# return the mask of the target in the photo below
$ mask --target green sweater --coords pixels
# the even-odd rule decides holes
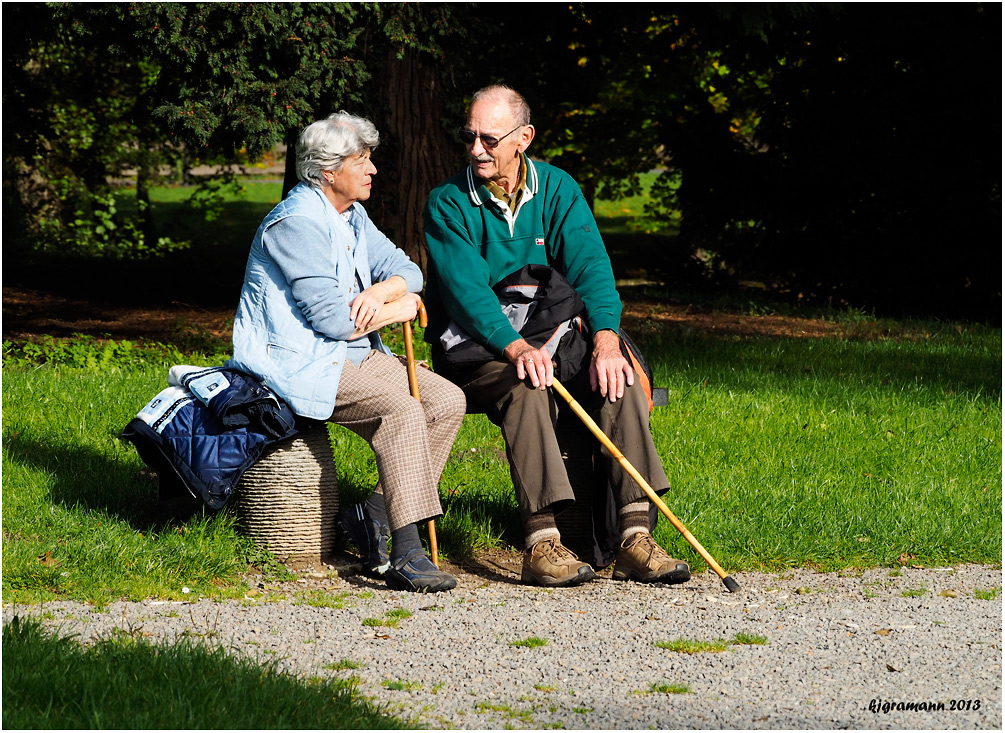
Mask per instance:
[[[555,167],[525,158],[527,169],[526,189],[516,214],[492,196],[485,185],[467,168],[435,188],[428,198],[425,216],[425,232],[431,260],[428,273],[426,300],[429,321],[425,339],[434,344],[452,319],[482,344],[498,353],[520,337],[503,314],[492,286],[527,264],[551,265],[570,281],[584,301],[587,323],[593,332],[608,328],[618,332],[622,307],[615,283],[610,261],[593,215],[577,183],[567,174]]]

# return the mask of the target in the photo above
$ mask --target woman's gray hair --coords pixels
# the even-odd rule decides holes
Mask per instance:
[[[379,134],[375,126],[367,119],[341,111],[313,123],[305,128],[298,139],[296,151],[298,179],[316,188],[328,185],[321,171],[339,171],[346,159],[361,155],[376,148],[379,143]]]

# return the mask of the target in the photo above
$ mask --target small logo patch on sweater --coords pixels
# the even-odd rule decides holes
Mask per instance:
[[[540,246],[544,246],[545,242],[544,238],[536,238],[535,243],[536,245]]]

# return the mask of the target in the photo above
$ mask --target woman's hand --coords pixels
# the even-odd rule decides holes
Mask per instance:
[[[354,319],[356,329],[349,340],[355,339],[391,324],[408,322],[416,319],[421,301],[420,297],[415,293],[405,292],[393,299],[385,301],[381,299],[381,291],[376,285],[362,292],[350,303],[350,317]]]
[[[380,312],[386,302],[383,291],[375,285],[361,292],[350,304],[350,318],[353,322],[357,331],[369,331],[372,323],[376,321]]]
[[[399,276],[393,276],[387,280],[374,284],[357,295],[350,303],[350,318],[354,323],[357,334],[369,333],[389,323],[409,321],[415,318],[419,300],[419,295],[406,292],[405,280]],[[414,300],[416,311],[408,316],[408,300]],[[402,298],[406,298],[405,302],[398,303]],[[390,307],[395,303],[397,307]]]

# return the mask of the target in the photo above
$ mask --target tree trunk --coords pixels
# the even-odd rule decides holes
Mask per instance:
[[[136,196],[140,230],[148,247],[153,245],[157,238],[149,192],[151,184],[157,173],[156,165],[158,157],[150,151],[149,147],[143,147],[137,159],[137,175]],[[141,147],[149,144],[141,141]]]
[[[299,181],[296,169],[296,142],[299,135],[295,129],[288,134],[286,142],[287,146],[284,173],[284,179],[282,193],[282,198],[285,198],[289,192]]]
[[[427,197],[432,188],[460,168],[460,146],[452,147],[442,129],[443,106],[442,85],[438,68],[427,58],[408,48],[400,60],[389,50],[379,77],[371,83],[380,93],[379,107],[373,111],[382,141],[375,158],[378,169],[373,196],[367,206],[368,211],[381,230],[389,237],[426,273],[428,256],[423,229],[423,215]]]

